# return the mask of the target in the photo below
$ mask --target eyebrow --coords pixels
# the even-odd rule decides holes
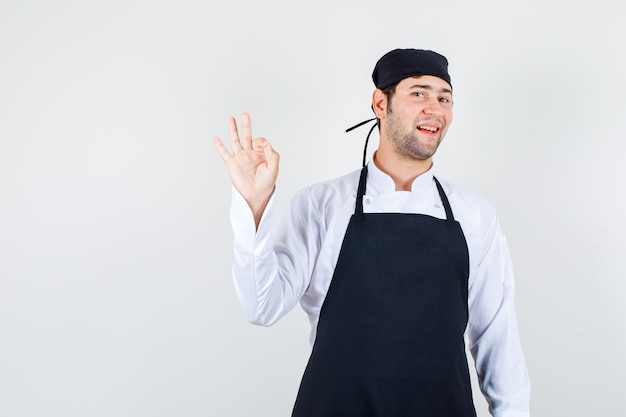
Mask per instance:
[[[452,94],[452,92],[450,89],[446,88],[435,89],[432,85],[426,84],[416,84],[408,88],[410,91],[410,89],[419,88],[432,91],[434,90],[441,93],[447,93]]]

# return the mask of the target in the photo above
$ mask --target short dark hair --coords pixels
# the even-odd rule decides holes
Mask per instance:
[[[396,88],[399,83],[400,82],[397,82],[387,87],[382,90],[388,101],[390,101],[393,96],[395,93]]]

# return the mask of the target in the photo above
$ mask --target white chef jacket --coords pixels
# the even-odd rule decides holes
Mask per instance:
[[[233,273],[236,290],[247,318],[251,323],[268,326],[274,323],[300,302],[311,323],[310,344],[314,343],[319,313],[331,281],[349,220],[354,211],[360,169],[342,177],[307,187],[294,195],[280,217],[275,221],[272,195],[257,230],[250,209],[241,195],[234,188],[231,205],[231,221],[234,233],[234,258]],[[500,228],[496,211],[484,198],[463,188],[438,178],[444,188],[456,220],[460,223],[468,245],[470,264],[468,303],[469,317],[466,333],[479,377],[480,385],[494,417],[529,417],[530,382],[519,338],[514,303],[514,280],[510,256],[506,240]],[[445,219],[446,215],[434,181],[432,168],[414,180],[411,191],[395,191],[394,181],[370,160],[363,206],[364,212],[418,213]]]

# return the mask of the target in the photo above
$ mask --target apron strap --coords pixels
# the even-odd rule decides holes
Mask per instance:
[[[363,215],[363,199],[365,191],[367,176],[367,165],[364,165],[361,171],[357,193],[355,212],[355,215]]]
[[[441,199],[446,213],[446,217],[448,221],[455,221],[454,216],[448,199],[440,183],[435,176],[433,178],[435,182]]]

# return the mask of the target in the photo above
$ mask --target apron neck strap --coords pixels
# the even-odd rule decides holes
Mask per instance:
[[[440,183],[435,176],[433,178],[435,182],[442,202],[446,213],[446,217],[448,221],[455,221],[454,216],[448,199]]]
[[[363,198],[365,194],[366,183],[367,179],[367,165],[364,165],[361,171],[357,193],[355,212],[356,215],[363,215]]]

